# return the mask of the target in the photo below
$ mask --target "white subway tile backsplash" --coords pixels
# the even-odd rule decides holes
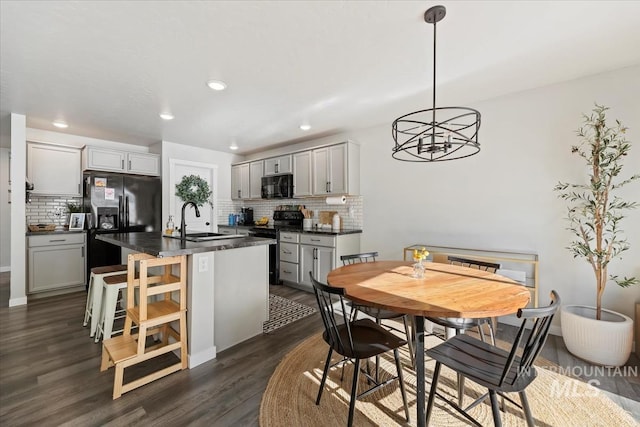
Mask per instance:
[[[324,198],[287,199],[267,200],[249,200],[242,202],[228,199],[224,200],[218,200],[218,224],[223,225],[228,224],[228,215],[231,213],[239,213],[242,207],[250,207],[254,209],[254,220],[260,219],[258,218],[265,216],[272,220],[274,210],[280,205],[304,205],[306,209],[314,210],[314,218],[318,218],[320,211],[337,211],[342,220],[344,228],[353,228],[362,229],[363,225],[363,203],[362,196],[347,196],[347,200],[345,205],[327,205]],[[350,218],[350,208],[353,215]]]
[[[31,196],[31,203],[26,203],[25,208],[26,220],[27,224],[38,224],[42,223],[49,224],[55,224],[58,226],[62,226],[66,224],[68,220],[68,213],[66,205],[68,203],[82,204],[82,199],[78,198],[71,198],[51,196],[52,197],[42,196]],[[56,215],[56,211],[61,214]]]

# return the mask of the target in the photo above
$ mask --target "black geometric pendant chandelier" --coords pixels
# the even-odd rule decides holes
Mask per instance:
[[[447,13],[444,6],[439,5],[429,8],[424,15],[425,22],[433,24],[433,97],[432,108],[414,112],[401,116],[394,121],[392,127],[392,135],[395,142],[392,157],[398,160],[414,162],[432,162],[452,160],[472,156],[480,151],[480,145],[478,141],[478,132],[480,125],[480,113],[475,109],[464,107],[436,107],[436,23],[443,19]]]

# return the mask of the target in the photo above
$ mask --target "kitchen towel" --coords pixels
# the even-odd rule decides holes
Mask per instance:
[[[329,205],[344,205],[346,202],[346,196],[338,196],[334,197],[327,197],[326,200],[326,204]]]

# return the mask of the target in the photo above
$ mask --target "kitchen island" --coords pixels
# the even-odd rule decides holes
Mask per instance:
[[[268,244],[276,244],[275,240],[255,237],[227,238],[195,242],[166,237],[154,232],[136,232],[99,235],[97,239],[125,248],[159,257],[179,255],[187,255],[188,266],[187,289],[188,299],[187,304],[189,369],[216,357],[216,353],[262,333],[262,325],[269,315],[268,268]]]

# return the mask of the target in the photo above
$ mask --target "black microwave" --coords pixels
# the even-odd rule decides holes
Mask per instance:
[[[261,178],[261,197],[264,199],[291,198],[293,197],[293,174],[284,174],[280,175],[265,176]]]

